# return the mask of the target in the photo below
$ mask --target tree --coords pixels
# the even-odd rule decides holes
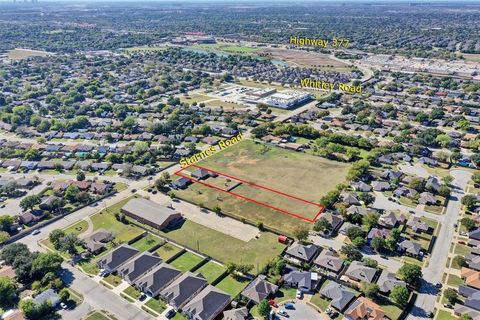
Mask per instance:
[[[9,233],[4,231],[0,231],[0,244],[1,244],[7,241],[10,237]]]
[[[358,237],[352,240],[352,244],[357,248],[362,248],[366,243],[366,239],[362,237]]]
[[[155,186],[158,191],[160,191],[164,190],[167,185],[167,181],[165,181],[162,177],[158,179],[155,182]]]
[[[378,266],[378,262],[375,260],[371,258],[365,257],[364,259],[363,257],[362,263],[366,266],[372,268],[377,268]]]
[[[0,231],[6,231],[6,232],[10,231],[10,229],[13,223],[14,222],[12,217],[8,215],[3,215],[1,216],[0,217]]]
[[[449,186],[453,181],[454,179],[451,175],[447,175],[447,176],[442,177],[442,181],[445,185]]]
[[[78,171],[76,175],[77,182],[78,181],[84,181],[86,177],[85,173],[82,171]]]
[[[473,320],[473,319],[470,315],[466,314],[463,314],[460,318],[460,320]]]
[[[336,190],[332,190],[330,191],[320,199],[320,204],[321,204],[327,208],[333,208],[333,206],[338,199],[340,195],[340,191]]]
[[[418,284],[418,280],[422,278],[422,274],[421,267],[417,265],[406,263],[399,269],[397,274],[400,279],[404,281],[408,284],[412,286],[416,286]]]
[[[23,211],[25,211],[28,209],[32,209],[35,205],[40,204],[41,200],[41,198],[37,195],[31,195],[24,197],[20,202],[20,204],[19,204]]]
[[[20,301],[19,306],[20,309],[27,319],[35,319],[37,315],[37,304],[31,299],[25,299]]]
[[[0,276],[0,305],[5,307],[9,305],[15,300],[17,296],[16,291],[16,287],[13,281],[7,277]]]
[[[71,202],[75,202],[77,194],[80,193],[80,189],[77,186],[73,185],[69,185],[65,191],[64,198]]]
[[[468,264],[464,256],[458,255],[454,257],[452,261],[452,264],[454,264],[461,268],[462,267],[467,267],[468,265]]]
[[[476,184],[480,184],[480,172],[475,172],[472,176],[472,181]]]
[[[349,239],[352,240],[358,237],[365,237],[365,231],[363,231],[363,229],[357,226],[353,226],[349,228],[348,227],[346,234]]]
[[[298,239],[300,241],[305,241],[308,237],[309,233],[309,229],[308,228],[298,227],[293,232],[294,237]]]
[[[314,225],[313,230],[319,232],[324,232],[331,229],[331,225],[326,218],[322,217],[316,221]]]
[[[343,245],[340,250],[340,252],[346,256],[348,260],[352,261],[355,260],[359,261],[362,259],[362,255],[361,253],[355,246],[347,244],[348,245]]]
[[[382,237],[374,237],[371,241],[370,243],[372,248],[377,252],[380,252],[384,250],[386,246],[386,242],[384,238]]]
[[[364,225],[366,225],[366,229],[370,229],[378,224],[378,222],[380,216],[378,213],[374,212],[369,212],[365,214],[362,220]]]
[[[31,253],[26,245],[21,243],[14,243],[7,246],[1,251],[1,255],[0,256],[2,260],[5,260],[6,264],[11,265],[13,265],[15,260],[20,257],[26,256],[30,256]]]
[[[462,198],[461,203],[465,206],[467,210],[471,211],[475,207],[476,201],[476,197],[473,195],[467,194]]]
[[[371,298],[375,297],[378,293],[379,291],[379,287],[378,285],[374,283],[363,282],[362,281],[360,290],[364,293],[366,297]]]
[[[405,286],[399,285],[395,285],[391,291],[390,295],[390,299],[395,303],[401,306],[405,306],[408,302],[408,301],[410,294],[408,290]]]
[[[42,276],[47,273],[50,272],[56,273],[61,270],[61,264],[63,261],[62,257],[55,253],[40,253],[34,260],[32,264],[32,275],[37,276]]]
[[[76,248],[82,244],[82,242],[78,237],[76,234],[67,234],[67,235],[63,237],[58,247],[58,250],[62,251],[67,252],[72,255],[77,254],[78,250]]]
[[[475,229],[476,228],[476,224],[474,220],[468,217],[465,217],[460,220],[461,224],[469,231],[471,231]]]
[[[444,292],[444,296],[447,300],[449,303],[453,305],[456,301],[458,297],[458,294],[456,290],[452,288],[447,288]]]
[[[91,200],[90,195],[88,192],[84,191],[81,191],[77,193],[75,197],[75,200],[80,203],[87,203]]]
[[[448,197],[450,195],[451,191],[450,187],[446,185],[441,185],[438,190],[438,194],[444,197]]]
[[[258,308],[258,313],[263,317],[266,319],[269,317],[271,311],[271,307],[266,299],[264,299],[259,303]]]
[[[59,298],[60,298],[62,302],[66,302],[68,301],[70,297],[70,293],[67,288],[63,288],[63,289],[59,291]]]
[[[49,234],[49,238],[50,242],[54,245],[55,249],[59,249],[58,248],[62,240],[65,236],[65,232],[63,230],[59,229],[55,229]]]

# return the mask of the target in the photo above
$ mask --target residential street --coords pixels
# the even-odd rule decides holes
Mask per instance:
[[[429,265],[423,269],[423,277],[419,294],[413,307],[410,314],[406,319],[417,319],[428,318],[429,312],[433,310],[437,296],[438,290],[434,284],[441,282],[443,273],[454,234],[454,224],[457,222],[461,208],[461,198],[464,196],[466,187],[471,175],[470,172],[462,170],[452,170],[451,174],[454,178],[452,185],[454,186],[451,197],[449,201],[444,219],[439,232],[437,240],[430,257]]]

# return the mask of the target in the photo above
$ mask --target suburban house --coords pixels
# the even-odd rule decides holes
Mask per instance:
[[[141,291],[147,294],[152,297],[158,296],[162,290],[176,279],[182,274],[179,270],[166,263],[161,263],[163,264],[158,265],[148,272],[141,277],[135,280],[135,286]]]
[[[180,177],[180,178],[172,182],[171,183],[172,188],[177,190],[180,189],[184,189],[188,187],[192,182],[193,184],[192,180],[189,179],[184,177]]]
[[[173,282],[160,292],[160,296],[167,301],[170,305],[176,309],[182,309],[185,304],[193,297],[206,287],[208,283],[206,279],[202,277],[196,275],[190,272],[187,272],[175,280]]]
[[[430,227],[427,223],[423,222],[420,218],[414,216],[407,222],[407,226],[411,228],[413,232],[418,233],[427,233],[431,231]]]
[[[331,281],[320,291],[320,295],[326,299],[331,300],[330,306],[341,312],[351,303],[351,301],[355,299],[355,294],[346,287],[343,286],[335,282]]]
[[[388,211],[380,216],[378,224],[387,228],[394,228],[398,226],[399,225],[404,223],[406,219],[404,215],[398,215],[398,216],[392,211]]]
[[[112,233],[108,231],[103,229],[99,229],[92,234],[88,236],[83,239],[85,248],[91,253],[98,253],[104,249],[105,248],[105,244],[109,242],[114,238]]]
[[[319,280],[318,274],[313,272],[303,271],[299,271],[295,270],[285,274],[282,278],[283,282],[286,287],[295,288],[299,289],[303,292],[313,292],[316,288],[318,284]]]
[[[377,282],[377,284],[379,287],[381,293],[385,294],[389,294],[394,287],[397,286],[406,286],[405,282],[397,279],[395,274],[387,271],[388,270],[383,270]]]
[[[248,316],[249,312],[247,308],[246,307],[242,307],[240,308],[234,309],[226,311],[223,312],[223,319],[226,320],[245,320]]]
[[[209,285],[197,295],[187,304],[182,308],[182,312],[190,319],[195,320],[211,320],[215,318],[228,306],[231,301],[230,295],[220,290],[213,286]]]
[[[194,178],[198,180],[202,180],[206,179],[210,177],[215,177],[218,175],[213,172],[206,170],[202,168],[198,168],[200,169],[197,169],[190,174],[192,178]]]
[[[53,307],[55,307],[59,305],[61,301],[60,298],[54,289],[47,289],[33,298],[33,301],[38,305],[48,302]]]
[[[462,267],[461,272],[461,278],[465,280],[465,284],[470,287],[477,289],[480,289],[480,272],[468,268]]]
[[[369,299],[365,297],[360,297],[352,303],[345,312],[346,319],[359,320],[383,320],[385,315],[384,311],[380,308],[381,307]]]
[[[121,212],[130,217],[140,222],[160,230],[173,226],[179,223],[183,218],[181,214],[173,209],[159,204],[144,198],[135,198],[131,200],[121,208]]]
[[[262,300],[272,296],[277,292],[278,288],[279,287],[265,280],[265,276],[260,275],[252,281],[242,292],[242,295],[250,300],[248,301],[257,304],[259,304]]]
[[[315,265],[319,268],[328,272],[332,272],[336,274],[339,274],[343,268],[344,262],[341,258],[336,256],[332,251],[327,250],[323,250],[314,261],[314,265]]]
[[[415,257],[419,257],[423,255],[422,253],[422,249],[420,244],[407,239],[404,240],[398,244],[398,251],[403,252],[407,254]]]
[[[375,279],[377,273],[377,269],[365,266],[365,265],[358,261],[353,261],[350,265],[345,272],[344,276],[348,277],[351,280],[358,283],[362,282],[373,283]]]
[[[307,263],[311,263],[311,261],[316,257],[318,250],[319,252],[319,247],[313,244],[304,245],[297,242],[295,242],[286,250],[285,255],[288,259],[289,258],[303,262]]]
[[[387,182],[381,181],[373,181],[371,184],[374,191],[380,191],[378,192],[389,190],[391,189],[391,185]]]
[[[338,215],[336,215],[329,211],[325,211],[327,212],[322,213],[321,217],[327,220],[330,224],[333,232],[336,232],[340,228],[344,221],[342,217]]]
[[[126,263],[121,266],[118,270],[118,274],[126,281],[130,284],[132,284],[140,277],[151,270],[157,265],[162,264],[162,259],[156,255],[148,252],[144,252],[131,259]]]
[[[109,253],[105,255],[105,256],[98,260],[97,264],[99,268],[104,269],[109,272],[115,272],[122,265],[139,253],[138,250],[130,246],[124,244],[116,248]]]

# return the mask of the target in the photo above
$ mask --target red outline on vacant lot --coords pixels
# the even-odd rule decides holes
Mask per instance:
[[[174,174],[179,176],[201,184],[214,189],[218,190],[243,199],[269,208],[289,215],[294,217],[311,223],[315,222],[318,217],[325,209],[323,205],[313,202],[291,195],[269,188],[236,177],[212,170],[207,168],[192,164],[175,172]],[[223,176],[239,181],[243,183],[263,189],[306,203],[316,206],[320,208],[318,212],[313,219],[309,219],[303,216],[284,210],[250,198],[241,195],[230,191],[225,190],[220,188],[183,174],[181,172],[191,167],[194,167],[212,172],[217,174]]]

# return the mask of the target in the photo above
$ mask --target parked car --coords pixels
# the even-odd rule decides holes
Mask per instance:
[[[165,315],[166,318],[169,319],[173,318],[175,316],[176,312],[174,309],[171,309],[167,311]]]
[[[285,309],[295,309],[295,308],[294,304],[290,303],[287,303],[284,305]]]
[[[65,310],[69,307],[63,302],[61,302],[60,305],[61,308]]]
[[[284,310],[283,309],[279,311],[278,314],[285,317],[289,317],[288,313]]]
[[[277,303],[272,299],[270,299],[269,301],[268,299],[268,304],[273,307],[278,307]]]
[[[297,290],[296,294],[296,298],[301,299],[303,295],[302,291],[298,290]]]
[[[140,297],[139,298],[140,301],[144,301],[147,297],[145,293],[141,293]]]
[[[37,229],[33,231],[32,234],[32,235],[36,235],[40,234],[40,230],[38,229]]]
[[[110,272],[109,272],[105,270],[104,270],[100,272],[100,277],[104,277],[103,278],[108,276],[109,274],[110,276]]]

